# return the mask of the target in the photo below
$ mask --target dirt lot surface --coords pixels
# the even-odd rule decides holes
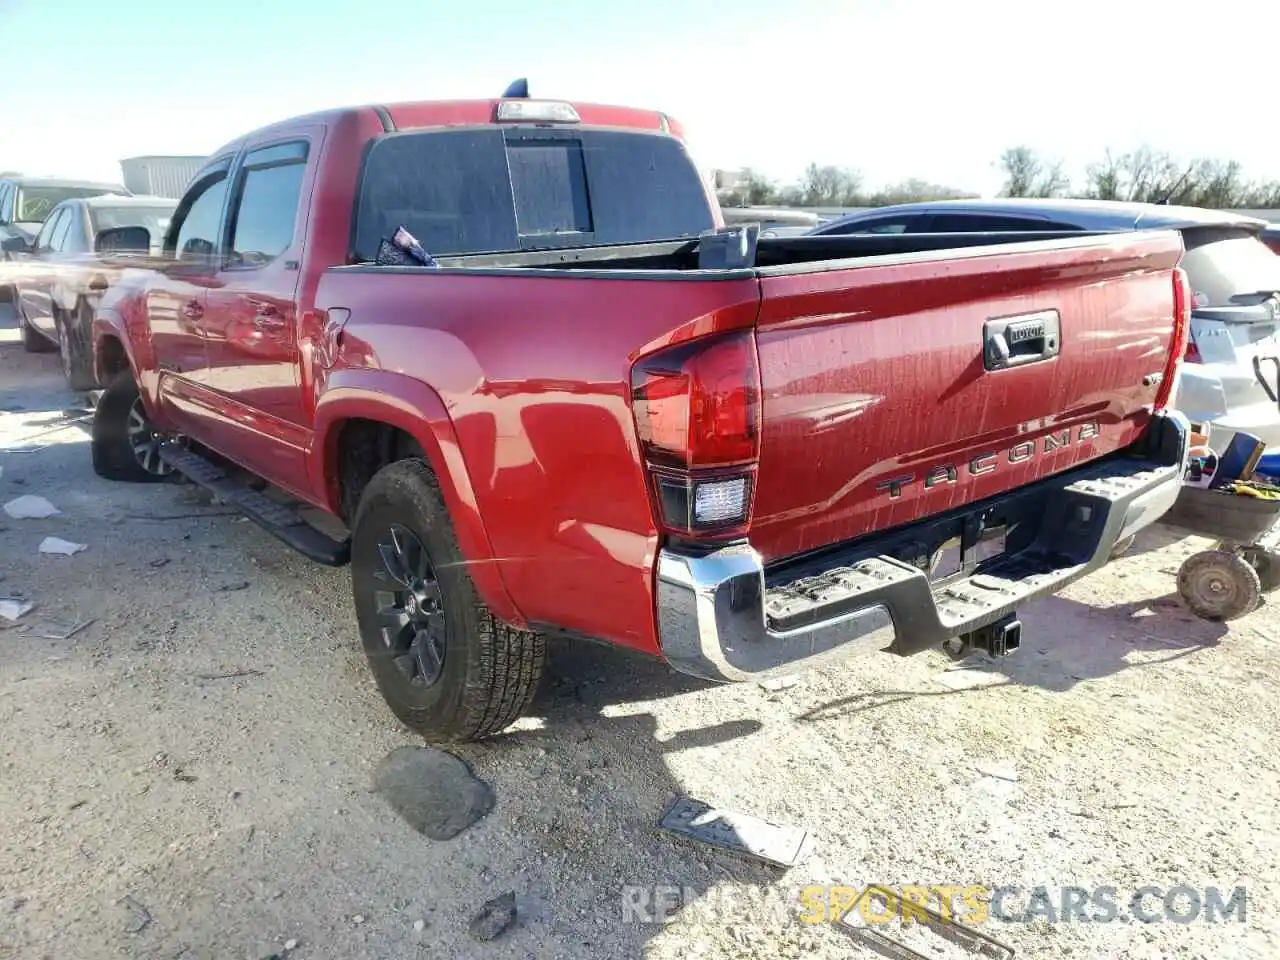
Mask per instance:
[[[358,645],[346,571],[317,568],[186,485],[116,485],[97,479],[55,357],[23,354],[7,311],[0,332],[0,503],[38,493],[62,511],[46,520],[0,518],[0,594],[24,593],[37,607],[14,624],[0,618],[0,956],[19,958],[236,958],[873,957],[839,929],[806,923],[794,889],[808,884],[1045,885],[1055,907],[1062,887],[1115,887],[1121,914],[1112,922],[989,921],[978,926],[1025,957],[1280,957],[1280,835],[1277,830],[1280,602],[1226,627],[1192,619],[1172,593],[1179,560],[1205,544],[1156,529],[1109,569],[1025,610],[1024,649],[999,664],[979,659],[960,670],[939,653],[837,664],[774,693],[753,684],[719,688],[678,676],[661,664],[592,645],[556,645],[546,686],[529,718],[493,741],[454,750],[493,791],[494,809],[452,840],[432,840],[410,828],[372,785],[386,755],[417,741],[393,721],[372,686]],[[810,830],[813,857],[787,872],[666,836],[655,828],[663,808],[677,793]],[[1232,889],[1247,886],[1247,922],[1129,922],[1128,895],[1146,886]],[[667,924],[624,921],[624,884],[684,887],[685,910]],[[514,891],[518,920],[493,941],[476,941],[467,927],[486,900]],[[88,545],[70,558],[37,552],[46,535]],[[50,627],[93,619],[69,640],[45,639]],[[928,957],[967,956],[929,934]],[[1011,897],[1002,912],[1017,917],[1028,901]]]

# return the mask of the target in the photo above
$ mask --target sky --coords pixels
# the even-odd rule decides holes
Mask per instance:
[[[496,96],[516,77],[529,77],[531,95],[662,109],[685,123],[694,155],[705,168],[753,167],[782,182],[794,181],[810,161],[858,168],[871,188],[915,177],[987,194],[1001,186],[995,160],[1007,146],[1025,144],[1081,173],[1091,159],[1146,143],[1184,158],[1206,155],[1241,161],[1250,177],[1280,180],[1280,142],[1275,119],[1280,77],[1269,63],[1280,18],[1280,4],[1263,0],[1229,0],[1184,5],[1137,0],[956,0],[640,0],[471,0],[403,0],[393,3],[304,0],[0,0],[0,42],[10,53],[0,84],[0,167],[32,174],[119,180],[119,159],[140,154],[203,154],[263,124],[316,109],[373,102]]]

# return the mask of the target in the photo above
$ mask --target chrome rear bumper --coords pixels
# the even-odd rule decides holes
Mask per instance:
[[[1106,564],[1116,543],[1157,521],[1173,504],[1181,486],[1190,433],[1186,417],[1172,411],[1154,419],[1141,457],[1117,458],[1094,464],[972,506],[973,511],[1007,510],[1015,503],[1039,524],[1033,540],[1017,551],[990,560],[965,579],[934,586],[921,568],[875,550],[881,538],[857,543],[797,568],[795,574],[767,577],[762,557],[746,543],[732,544],[705,554],[662,548],[657,561],[658,633],[663,656],[679,671],[717,681],[742,681],[821,662],[831,657],[876,652],[912,654],[998,621],[1029,600],[1051,593]]]

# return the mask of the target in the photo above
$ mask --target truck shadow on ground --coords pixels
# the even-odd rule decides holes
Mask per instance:
[[[645,945],[663,931],[659,887],[667,890],[668,919],[707,905],[703,900],[714,886],[729,882],[738,893],[764,890],[782,879],[782,869],[662,832],[657,825],[670,802],[687,792],[669,762],[676,753],[715,746],[755,734],[764,727],[759,719],[740,719],[674,731],[660,730],[657,715],[644,710],[646,703],[718,686],[677,673],[653,658],[592,643],[556,640],[551,643],[546,679],[528,715],[542,722],[539,729],[518,729],[457,751],[493,779],[500,794],[517,797],[517,827],[530,853],[543,865],[537,880],[520,899],[521,917],[550,940],[600,956],[641,956]],[[638,712],[615,716],[609,708],[634,703]]]

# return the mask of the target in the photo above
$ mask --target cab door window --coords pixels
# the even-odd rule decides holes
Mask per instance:
[[[236,198],[231,216],[231,244],[226,260],[226,268],[256,268],[268,264],[292,247],[307,159],[307,144],[302,141],[264,147],[248,154],[237,178]]]

